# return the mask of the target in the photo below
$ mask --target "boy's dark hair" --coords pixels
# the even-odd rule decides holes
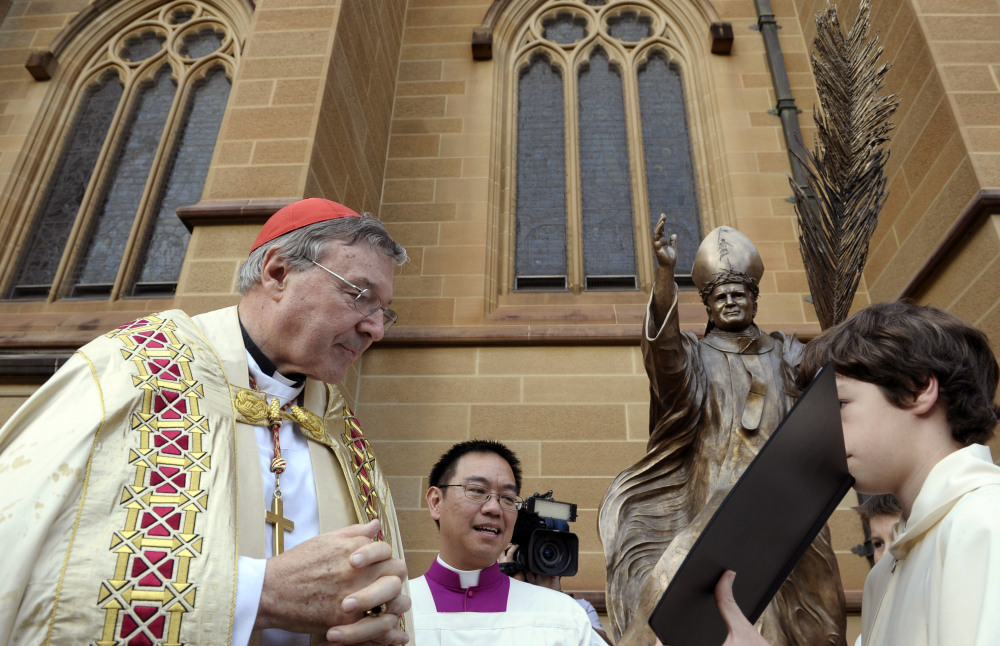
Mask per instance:
[[[824,364],[832,358],[837,375],[877,385],[894,406],[905,409],[911,406],[916,395],[925,388],[931,375],[937,378],[939,394],[954,439],[963,444],[984,443],[993,435],[1000,411],[994,402],[1000,371],[986,335],[957,316],[932,307],[899,301],[868,306],[838,325],[825,331],[806,346],[794,388],[801,393]]]
[[[899,517],[902,513],[902,509],[898,501],[894,495],[890,494],[879,494],[869,496],[859,505],[853,508],[864,520],[869,521],[874,517],[883,516],[894,516]]]
[[[439,486],[445,484],[454,476],[459,459],[463,456],[470,453],[490,453],[498,455],[509,464],[513,473],[518,495],[521,488],[521,472],[520,461],[512,451],[502,443],[491,440],[470,440],[453,445],[437,462],[432,468],[429,477],[429,486]]]

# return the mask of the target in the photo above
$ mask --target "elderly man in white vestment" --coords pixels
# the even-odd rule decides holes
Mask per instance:
[[[468,646],[476,643],[498,646],[604,646],[605,642],[592,627],[586,612],[573,598],[561,592],[510,578],[501,572],[497,560],[510,542],[519,508],[524,504],[519,495],[521,480],[520,462],[510,449],[498,441],[472,440],[454,445],[432,468],[426,498],[431,516],[440,529],[440,553],[425,575],[410,581],[415,633],[419,646]]]
[[[0,588],[0,644],[308,644],[312,642],[406,644],[411,623],[404,565],[392,498],[358,422],[337,386],[348,368],[397,318],[391,308],[393,267],[406,261],[406,254],[377,219],[324,199],[310,198],[284,207],[267,220],[239,274],[240,305],[192,317],[177,309],[150,315],[105,334],[82,348],[8,420],[0,432],[0,544],[3,548]]]

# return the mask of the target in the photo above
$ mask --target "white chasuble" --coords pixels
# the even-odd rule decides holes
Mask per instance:
[[[265,507],[253,427],[236,409],[238,393],[248,391],[248,368],[234,306],[192,319],[178,310],[144,317],[86,344],[12,416],[0,433],[0,538],[4,575],[0,582],[0,642],[14,644],[229,644],[232,634],[238,555],[264,558]],[[317,491],[320,531],[329,531],[379,515],[397,557],[402,557],[392,500],[381,472],[363,457],[356,461],[343,438],[348,435],[343,398],[335,387],[308,380],[303,407],[322,419],[310,446]],[[368,446],[364,439],[354,439],[351,447]]]

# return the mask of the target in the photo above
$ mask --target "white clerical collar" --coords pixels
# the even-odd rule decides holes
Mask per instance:
[[[304,383],[291,380],[277,372],[272,375],[266,374],[259,366],[251,353],[246,351],[249,372],[255,383],[258,390],[278,398],[281,405],[298,397],[304,387]]]
[[[460,579],[460,584],[463,589],[479,585],[480,575],[482,571],[481,569],[473,570],[460,570],[448,564],[438,555],[436,559],[438,563],[447,569],[452,571],[458,574]]]

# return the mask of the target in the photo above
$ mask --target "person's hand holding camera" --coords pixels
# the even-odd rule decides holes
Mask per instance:
[[[538,574],[523,568],[517,564],[516,555],[518,548],[517,544],[511,543],[500,556],[498,561],[501,565],[501,570],[513,578],[527,582],[536,585],[558,591],[561,591],[561,577],[552,575]],[[505,563],[510,563],[513,567],[509,566],[505,567]]]

